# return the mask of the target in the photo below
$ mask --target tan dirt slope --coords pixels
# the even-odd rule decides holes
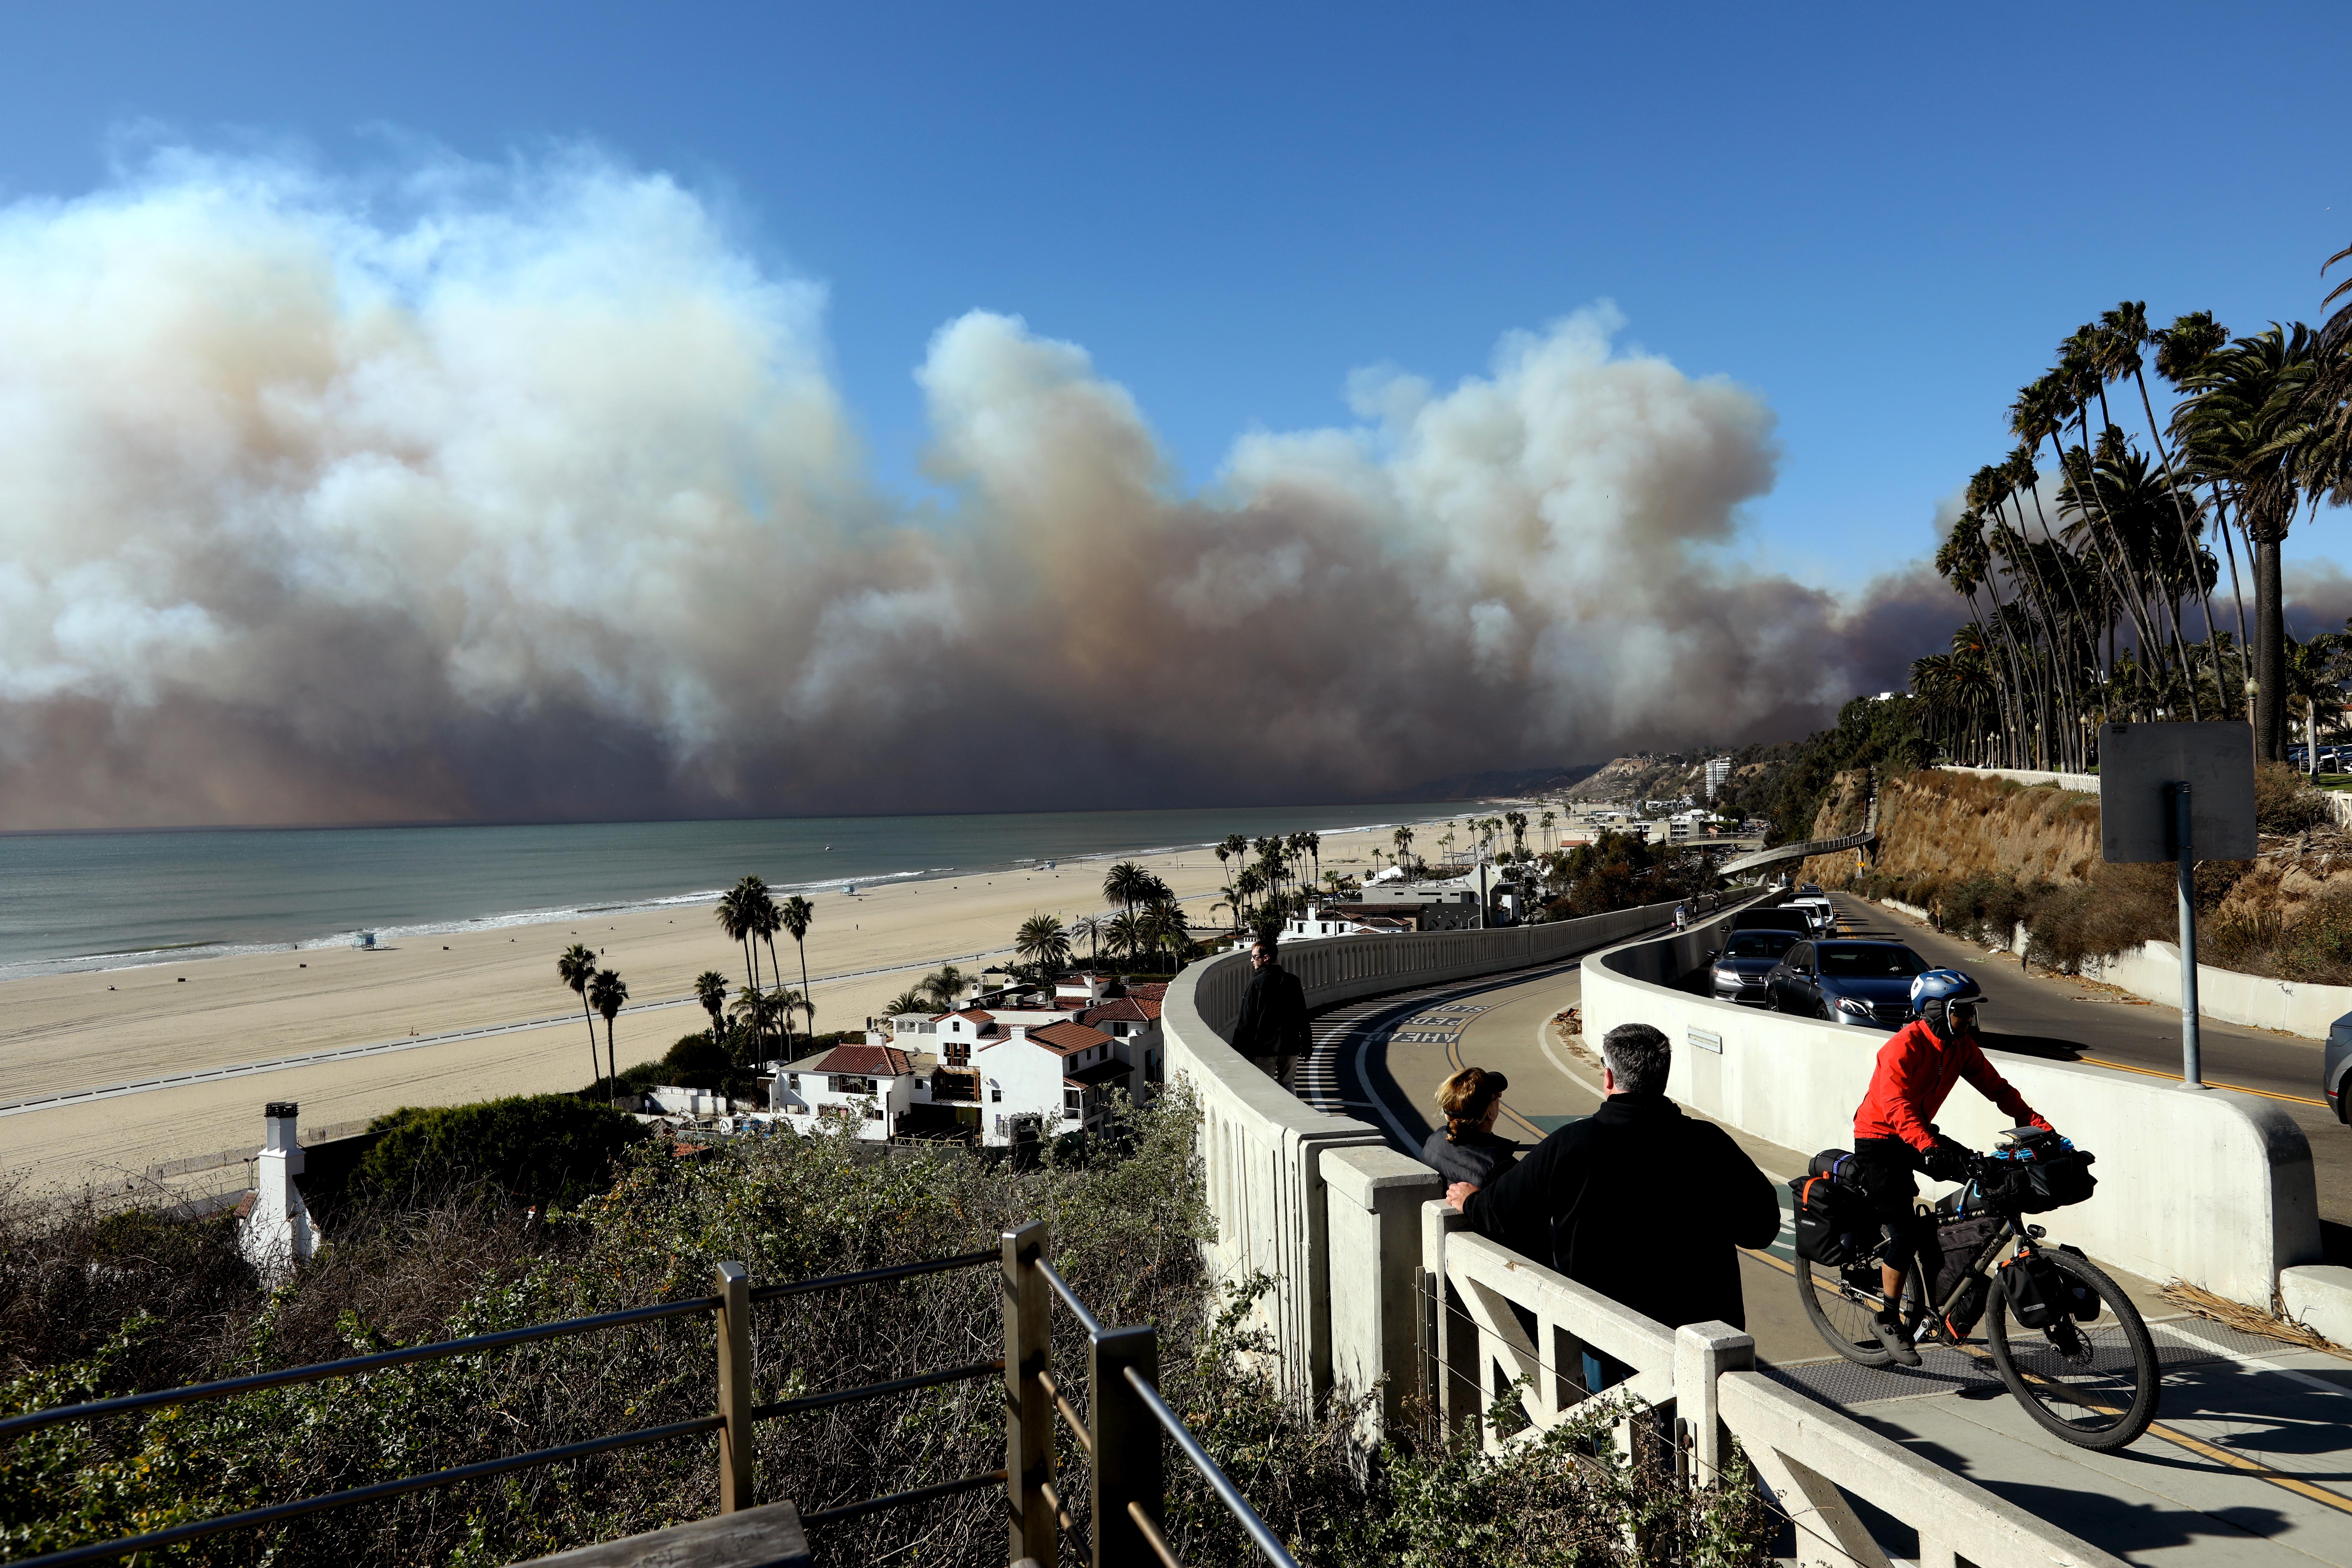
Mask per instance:
[[[2098,797],[2045,786],[2025,787],[2013,782],[1931,770],[1885,779],[1879,787],[1877,871],[1905,880],[1927,878],[1945,882],[1979,875],[2013,876],[2022,881],[2073,885],[2087,881],[2101,863]],[[1816,818],[1811,837],[1822,839],[1860,829],[1867,787],[1865,773],[1841,773]],[[1814,858],[1803,863],[1802,879],[1837,887],[1850,886],[1860,868],[1856,856],[1846,854]]]

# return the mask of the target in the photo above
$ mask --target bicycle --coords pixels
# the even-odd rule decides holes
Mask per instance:
[[[2077,1200],[2048,1191],[2048,1175],[2065,1159],[2085,1167],[2091,1159],[2052,1135],[2028,1127],[2003,1135],[2010,1144],[1999,1157],[1974,1156],[1964,1185],[1930,1205],[1916,1206],[1915,1235],[1899,1238],[1883,1225],[1875,1246],[1820,1248],[1843,1253],[1834,1263],[1798,1258],[1795,1287],[1809,1320],[1839,1355],[1864,1366],[1886,1367],[1895,1361],[1872,1327],[1881,1303],[1881,1264],[1895,1247],[1912,1255],[1905,1269],[1899,1320],[1916,1347],[1938,1342],[1970,1354],[1969,1334],[1981,1318],[1992,1363],[2008,1391],[2041,1426],[2070,1444],[2100,1452],[2118,1450],[2139,1438],[2156,1415],[2162,1374],[2151,1337],[2137,1309],[2116,1283],[2077,1249],[2045,1242],[2046,1229],[2022,1216]],[[1933,1222],[1942,1262],[1933,1280],[1923,1279],[1920,1256],[1928,1223]],[[2012,1303],[2012,1289],[2029,1296],[2055,1279],[2054,1300]],[[2082,1196],[2088,1196],[2089,1176],[2081,1170]],[[2007,1283],[2009,1268],[2020,1269],[2014,1288]],[[2020,1318],[2043,1318],[2036,1327]]]

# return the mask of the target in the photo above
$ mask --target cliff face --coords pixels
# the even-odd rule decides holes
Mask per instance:
[[[2099,802],[2095,796],[1933,769],[1882,780],[1878,801],[1879,846],[1874,868],[1881,876],[1904,880],[1953,881],[1977,876],[2013,877],[2023,882],[2073,886],[2087,882],[2101,863]],[[1811,837],[1824,839],[1861,829],[1868,775],[1857,772],[1841,774],[1817,816]],[[1850,886],[1863,868],[1852,853],[1808,859],[1800,879],[1842,888]]]

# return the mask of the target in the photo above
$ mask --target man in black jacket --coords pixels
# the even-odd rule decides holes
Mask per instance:
[[[1487,1190],[1455,1183],[1446,1196],[1479,1233],[1501,1241],[1549,1237],[1549,1264],[1559,1273],[1671,1327],[1717,1319],[1745,1328],[1737,1247],[1766,1247],[1780,1236],[1781,1211],[1771,1182],[1719,1127],[1685,1117],[1664,1093],[1672,1047],[1660,1030],[1629,1023],[1610,1030],[1601,1042],[1606,1100],[1596,1114],[1556,1130]]]
[[[1281,966],[1276,957],[1276,938],[1270,932],[1260,935],[1251,948],[1250,960],[1254,972],[1244,990],[1231,1044],[1243,1055],[1254,1058],[1278,1081],[1291,1088],[1297,1065],[1312,1048],[1303,987],[1297,978]]]

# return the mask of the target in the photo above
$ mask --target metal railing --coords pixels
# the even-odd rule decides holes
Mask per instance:
[[[41,1410],[0,1419],[0,1445],[51,1426],[223,1398],[709,1311],[716,1326],[716,1410],[709,1415],[232,1513],[26,1559],[19,1568],[70,1568],[428,1489],[706,1433],[717,1433],[720,1514],[753,1507],[757,1484],[751,1430],[761,1421],[1003,1374],[1007,1421],[1006,1467],[803,1515],[808,1530],[1002,1484],[1010,1513],[1010,1563],[1055,1568],[1062,1532],[1081,1533],[1056,1486],[1053,1421],[1057,1414],[1089,1462],[1091,1520],[1082,1560],[1093,1566],[1140,1563],[1146,1552],[1166,1568],[1183,1568],[1163,1533],[1164,1477],[1160,1435],[1164,1430],[1276,1568],[1297,1568],[1290,1554],[1159,1393],[1157,1331],[1149,1326],[1106,1328],[1046,1259],[1047,1226],[1036,1221],[1003,1234],[999,1247],[817,1279],[755,1286],[740,1263],[719,1263],[713,1294],[239,1377]],[[1004,1357],[762,1404],[752,1402],[751,1310],[762,1302],[995,1264],[1003,1270]],[[1080,1413],[1052,1369],[1049,1291],[1058,1295],[1089,1337],[1086,1410]]]

